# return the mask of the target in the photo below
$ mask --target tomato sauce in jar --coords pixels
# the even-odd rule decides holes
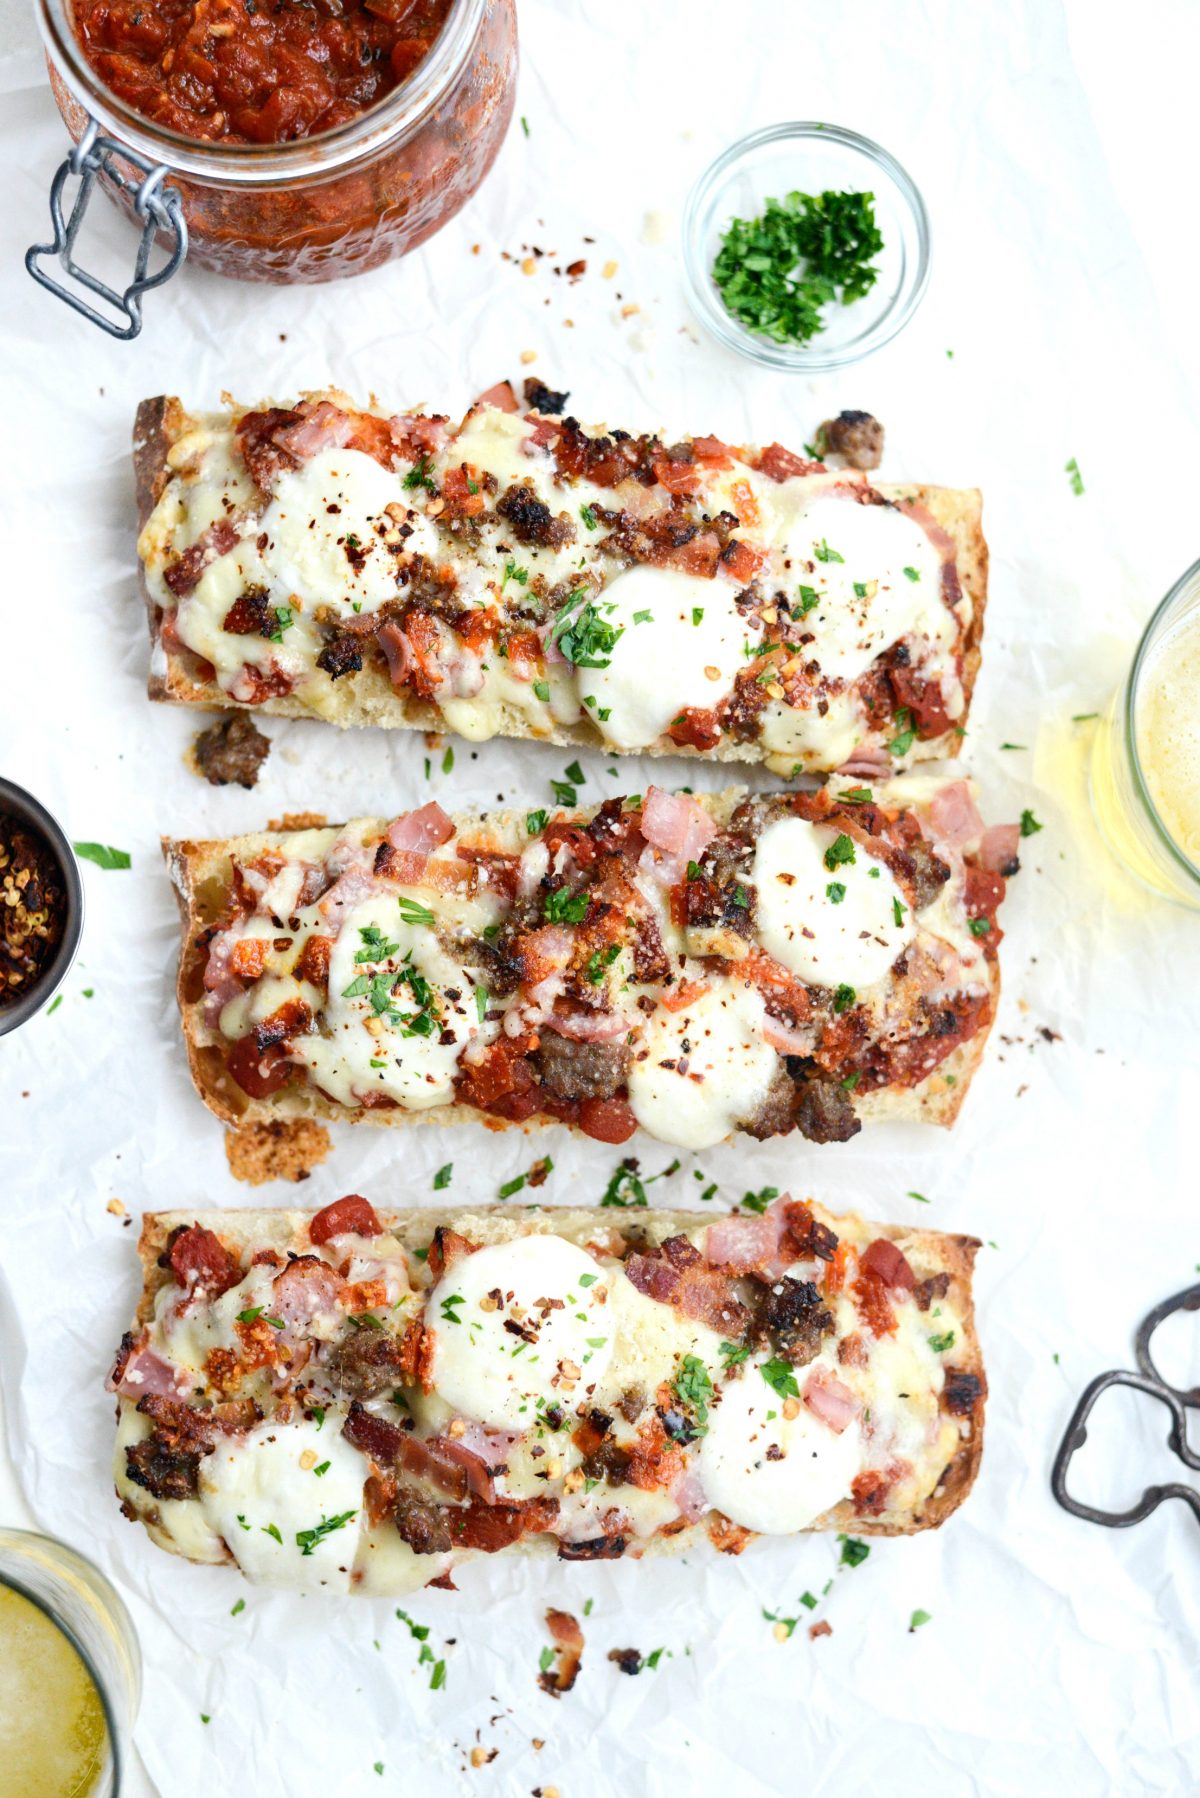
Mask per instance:
[[[50,47],[50,86],[72,137],[79,143],[94,119],[116,144],[165,169],[163,192],[178,193],[188,236],[187,262],[236,279],[282,283],[326,282],[376,267],[421,245],[463,207],[492,167],[513,115],[517,61],[516,0],[37,0]],[[100,187],[135,218],[132,194],[101,177]]]
[[[193,139],[233,144],[279,144],[306,138],[351,121],[381,100],[419,68],[445,24],[451,0],[76,0],[75,21],[83,51],[106,87],[151,121]]]

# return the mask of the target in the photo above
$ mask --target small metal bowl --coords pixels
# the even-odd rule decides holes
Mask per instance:
[[[63,933],[54,956],[30,990],[14,1002],[0,1008],[0,1037],[14,1031],[43,1009],[63,983],[74,961],[82,935],[84,916],[84,892],[79,866],[70,842],[52,813],[28,791],[0,776],[0,813],[13,815],[44,840],[60,866],[67,904]]]
[[[927,213],[919,190],[902,166],[883,148],[853,131],[829,124],[808,121],[783,123],[761,129],[731,145],[704,173],[689,196],[683,222],[683,257],[690,298],[701,321],[721,343],[760,364],[777,370],[813,374],[854,363],[886,343],[907,323],[927,289],[930,265],[930,233]],[[723,236],[734,217],[758,217],[769,197],[780,199],[793,190],[817,194],[826,190],[871,191],[884,246],[877,260],[879,277],[869,293],[845,307],[834,303],[825,309],[826,329],[805,344],[780,344],[747,328],[727,310],[711,274]]]

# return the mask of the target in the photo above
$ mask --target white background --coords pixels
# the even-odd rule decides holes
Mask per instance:
[[[13,1471],[0,1466],[0,1519],[36,1521],[93,1553],[130,1599],[149,1665],[139,1744],[165,1798],[248,1785],[262,1793],[611,1793],[896,1793],[1185,1792],[1200,1780],[1200,1702],[1194,1678],[1200,1536],[1180,1506],[1121,1536],[1067,1519],[1049,1499],[1047,1467],[1076,1393],[1096,1370],[1129,1361],[1133,1323],[1200,1264],[1194,1168],[1200,921],[1147,898],[1106,861],[1086,808],[1087,712],[1102,706],[1159,594],[1194,556],[1200,361],[1195,342],[1193,79],[1200,40],[1195,6],[1002,0],[987,4],[594,4],[521,0],[523,114],[484,193],[422,254],[371,277],[325,290],[244,290],[192,273],[149,301],[142,340],[112,345],[40,293],[20,270],[63,139],[16,16],[6,18],[2,290],[6,527],[0,766],[48,799],[72,833],[131,850],[130,874],[87,872],[89,931],[63,1005],[0,1046],[0,1367]],[[276,1598],[165,1559],[115,1513],[107,1477],[111,1417],[100,1380],[136,1295],[131,1235],[104,1208],[292,1200],[291,1187],[253,1195],[227,1177],[219,1129],[187,1087],[169,999],[174,912],[156,856],[158,833],[249,828],[287,809],[394,810],[427,796],[421,744],[272,726],[277,745],[256,793],[208,790],[181,767],[190,720],[144,703],[145,644],[134,590],[127,435],[136,398],[163,389],[209,405],[226,386],[251,399],[325,381],[454,412],[529,349],[583,417],[799,445],[832,409],[866,405],[889,427],[888,475],[982,486],[994,569],[984,667],[965,751],[991,819],[1031,807],[1043,822],[1006,906],[1005,1000],[988,1061],[953,1136],[898,1127],[830,1150],[745,1144],[701,1158],[727,1202],[767,1180],[833,1205],[980,1235],[981,1323],[992,1383],[985,1467],[969,1503],[939,1535],[880,1545],[821,1602],[833,1636],[777,1643],[762,1616],[826,1585],[837,1550],[824,1540],[759,1545],[740,1560],[584,1569],[506,1557],[408,1605],[448,1663],[447,1689],[433,1694],[393,1606]],[[902,338],[861,368],[814,383],[756,373],[699,338],[682,299],[676,229],[686,189],[714,153],[742,131],[786,116],[831,118],[887,143],[923,187],[935,232],[934,277],[924,306]],[[434,1168],[454,1155],[454,1198],[482,1200],[538,1151],[519,1137],[349,1132],[300,1196],[314,1205],[356,1187],[382,1202],[420,1202]],[[1159,1413],[1114,1401],[1101,1412],[1078,1478],[1091,1497],[1121,1503],[1174,1472]],[[444,804],[547,797],[561,759],[493,743],[431,786]],[[546,1602],[578,1610],[593,1597],[576,1691],[557,1704],[535,1689]],[[598,1197],[611,1160],[559,1137],[548,1201]],[[497,254],[531,242],[590,259],[583,282],[527,279]],[[634,1681],[604,1658],[627,1645],[671,1651]],[[500,1753],[483,1771],[461,1770],[476,1739]],[[672,1203],[693,1187],[690,1167],[654,1191]],[[97,221],[109,254],[123,243],[116,216]],[[1075,499],[1062,466],[1073,455],[1088,487]],[[589,793],[618,788],[588,757]],[[615,290],[642,309],[623,321]]]

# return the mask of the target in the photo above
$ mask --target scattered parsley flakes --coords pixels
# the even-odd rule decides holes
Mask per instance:
[[[931,1621],[931,1614],[921,1608],[912,1612],[909,1628],[909,1633],[913,1633],[917,1629]]]
[[[429,472],[433,459],[426,454],[418,458],[406,475],[402,484],[405,489],[410,490],[422,487],[436,494],[437,487]]]
[[[401,896],[398,900],[398,905],[401,915],[402,922],[411,926],[431,928],[435,925],[434,913],[427,907],[409,898]]]
[[[74,842],[72,846],[76,855],[82,859],[90,861],[103,870],[110,871],[129,869],[131,865],[131,857],[129,853],[114,847],[93,842]]]
[[[909,1190],[906,1195],[913,1200],[925,1204],[932,1202],[924,1195],[914,1190]]]
[[[694,1434],[698,1436],[707,1433],[708,1406],[714,1391],[713,1383],[703,1362],[692,1353],[682,1357],[677,1368],[673,1383],[673,1390],[678,1400],[692,1411],[694,1419]]]
[[[844,556],[828,545],[827,541],[823,538],[819,544],[814,546],[813,552],[816,559],[824,564],[835,563],[844,564]]]
[[[919,582],[920,578],[920,572],[914,567],[906,565],[903,569],[903,573],[910,582]]]
[[[1082,496],[1086,490],[1076,457],[1071,457],[1065,465],[1064,471],[1068,474],[1072,493],[1076,496]]]
[[[747,1191],[740,1202],[743,1208],[757,1214],[764,1214],[769,1204],[779,1196],[779,1189],[772,1186],[765,1186],[757,1192]]]
[[[910,708],[901,706],[895,711],[896,735],[887,745],[889,752],[898,757],[908,754],[916,737],[916,730],[912,722],[912,713]]]
[[[850,836],[844,833],[840,833],[825,850],[823,859],[825,867],[832,872],[842,865],[853,865],[856,860],[855,846]]]
[[[713,281],[728,312],[748,329],[779,343],[805,343],[824,329],[823,307],[837,300],[846,305],[868,293],[879,275],[872,260],[882,249],[884,240],[876,225],[873,193],[827,190],[815,196],[792,190],[781,200],[768,197],[762,213],[750,219],[733,218],[725,232],[713,268]]]
[[[839,882],[832,882],[827,884],[826,891],[826,897],[833,904],[840,904],[845,900],[846,888],[844,884]]]
[[[953,1346],[955,1339],[955,1331],[947,1331],[928,1338],[929,1344],[935,1353],[944,1354]]]
[[[579,509],[582,521],[589,530],[596,530],[597,522],[593,508],[588,504],[582,504]]]
[[[536,836],[541,832],[547,822],[548,812],[544,809],[527,812],[526,819],[527,833],[531,836]]]
[[[234,1604],[231,1609],[230,1615],[234,1617],[238,1616],[245,1608],[246,1601],[240,1597]]]
[[[532,684],[532,689],[536,697],[544,704],[548,704],[550,700],[550,687],[548,681],[541,679],[535,679]]]
[[[992,928],[991,921],[983,916],[968,920],[968,927],[971,934],[976,938],[980,938],[989,934]]]
[[[834,999],[834,1007],[835,1013],[841,1014],[856,1003],[856,990],[847,984],[841,982],[835,990]]]
[[[551,923],[581,923],[588,911],[590,900],[587,891],[572,895],[566,887],[552,890],[546,897],[544,904],[544,915]]]
[[[453,1162],[443,1165],[434,1175],[432,1185],[435,1191],[446,1189],[450,1185],[453,1171]]]
[[[1040,831],[1045,827],[1037,820],[1031,809],[1024,809],[1021,814],[1020,823],[1020,833],[1022,838],[1027,838]]]
[[[867,1559],[870,1553],[870,1547],[867,1543],[844,1534],[839,1534],[837,1539],[841,1545],[841,1551],[839,1565],[855,1568]]]
[[[777,1393],[780,1398],[799,1397],[799,1389],[791,1363],[781,1357],[774,1357],[760,1364],[759,1371],[766,1383]]]

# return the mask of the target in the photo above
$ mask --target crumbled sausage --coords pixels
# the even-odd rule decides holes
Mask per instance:
[[[228,718],[218,721],[197,735],[194,744],[194,755],[197,765],[207,781],[214,785],[237,784],[247,789],[255,786],[261,766],[270,751],[270,739],[258,730],[246,712],[238,711]]]
[[[530,485],[514,484],[508,488],[498,503],[497,512],[507,521],[518,540],[525,545],[558,549],[574,538],[574,525],[564,516],[555,517],[548,506],[538,498]]]
[[[812,1141],[820,1143],[850,1140],[861,1128],[848,1092],[838,1081],[810,1077],[799,1086],[795,1118],[796,1124],[803,1136]]]
[[[823,441],[826,450],[843,458],[849,466],[862,470],[876,469],[881,463],[884,443],[884,428],[870,413],[859,410],[843,410],[837,417],[822,424],[818,441]]]
[[[333,1345],[326,1359],[325,1370],[334,1386],[351,1398],[361,1400],[377,1396],[395,1386],[402,1378],[401,1342],[388,1331],[354,1327],[349,1334]]]
[[[955,1415],[970,1416],[983,1393],[983,1384],[979,1377],[970,1373],[948,1370],[946,1374],[942,1397],[945,1408]]]
[[[201,1452],[197,1449],[170,1447],[154,1432],[144,1440],[129,1445],[126,1450],[126,1470],[128,1478],[159,1500],[187,1500],[198,1496],[198,1474]]]
[[[796,1366],[804,1366],[813,1360],[819,1351],[823,1337],[835,1327],[832,1315],[821,1303],[819,1291],[815,1284],[786,1276],[767,1291],[760,1315],[762,1324],[772,1337],[783,1355]]]
[[[767,1092],[754,1116],[740,1126],[743,1131],[758,1140],[764,1140],[773,1136],[787,1134],[794,1126],[799,1095],[797,1086],[780,1061]]]
[[[323,648],[317,658],[317,665],[335,681],[348,673],[360,671],[363,665],[362,644],[350,633],[342,633],[329,640]]]
[[[394,1514],[396,1526],[401,1539],[418,1555],[445,1553],[452,1549],[452,1539],[442,1508],[402,1488],[395,1499]]]
[[[524,382],[524,392],[526,403],[544,416],[562,416],[570,396],[568,391],[559,392],[551,389],[538,379],[528,376]]]
[[[541,1031],[539,1047],[532,1059],[538,1071],[542,1087],[554,1096],[565,1099],[605,1099],[614,1097],[626,1080],[631,1052],[625,1042],[587,1042],[565,1037],[550,1029]]]

